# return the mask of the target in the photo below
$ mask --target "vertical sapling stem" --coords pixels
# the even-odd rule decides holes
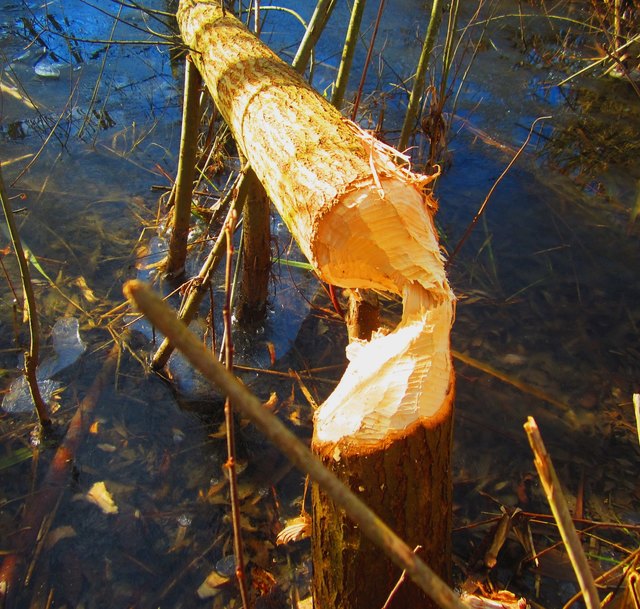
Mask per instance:
[[[430,20],[423,44],[417,68],[413,87],[411,92],[408,106],[404,120],[398,147],[401,152],[407,148],[410,135],[413,130],[417,120],[420,103],[424,90],[426,75],[432,50],[436,40],[442,18],[444,2],[441,0],[434,0]]]
[[[367,0],[355,0],[351,13],[350,20],[342,52],[341,60],[332,98],[332,104],[340,109],[343,101],[350,73],[365,6]]]
[[[314,48],[331,14],[336,3],[335,0],[318,0],[318,2],[304,36],[292,63],[293,68],[301,74],[305,71]]]
[[[9,231],[10,237],[18,263],[24,295],[24,304],[29,323],[30,337],[29,349],[24,355],[24,372],[35,407],[40,425],[43,429],[51,425],[51,420],[49,416],[37,382],[36,373],[39,361],[39,326],[35,301],[28,264],[26,259],[13,213],[4,184],[1,171],[0,172],[0,199]]]
[[[190,221],[194,175],[196,162],[197,144],[197,138],[199,126],[199,90],[202,81],[200,74],[192,61],[188,57],[185,68],[185,87],[183,105],[183,116],[180,149],[177,175],[174,190],[174,205],[173,228],[169,244],[169,251],[166,266],[166,274],[171,277],[178,277],[184,274]]]
[[[229,397],[227,396],[224,407],[228,456],[225,466],[228,471],[230,494],[234,548],[236,567],[236,575],[243,605],[243,609],[249,609],[248,598],[246,586],[239,502],[236,468],[236,457],[233,408]],[[223,318],[225,330],[224,335],[225,365],[228,372],[233,373],[233,352],[231,310],[232,305],[231,298],[232,284],[231,286],[233,255],[233,236],[237,216],[233,213],[224,228],[227,246],[227,254],[225,278],[225,301],[223,311]]]
[[[254,174],[243,205],[243,233],[242,252],[243,256],[240,301],[237,311],[239,323],[254,326],[263,323],[266,313],[271,263],[271,247],[270,210],[269,201],[263,186]]]

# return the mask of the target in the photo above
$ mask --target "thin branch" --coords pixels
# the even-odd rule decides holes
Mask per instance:
[[[449,267],[473,230],[478,221],[484,212],[487,205],[498,185],[506,175],[522,153],[528,144],[533,134],[535,125],[540,121],[552,118],[551,116],[545,116],[537,118],[531,125],[529,132],[525,140],[509,163],[491,187],[482,204],[449,258],[445,264],[445,268]]]
[[[180,319],[187,324],[193,320],[203,299],[207,292],[207,288],[212,278],[214,272],[222,258],[226,244],[226,233],[221,231],[197,277],[192,283],[192,287],[180,309]],[[233,196],[235,198],[225,220],[225,225],[233,213],[238,213],[256,176],[247,164],[238,180],[237,186],[231,189],[225,199],[230,200]],[[152,367],[157,370],[165,366],[174,349],[169,340],[165,338],[153,356]]]
[[[233,537],[236,568],[236,576],[244,609],[249,609],[245,572],[239,501],[236,466],[236,455],[233,408],[231,400],[227,395],[224,408],[228,457],[225,466],[228,472],[232,519]],[[225,329],[224,345],[225,349],[225,367],[231,374],[233,367],[233,352],[231,310],[231,283],[233,252],[233,234],[236,223],[236,214],[232,213],[230,219],[225,225],[224,230],[226,235],[227,251],[225,278],[225,302],[223,310],[223,318]]]
[[[392,590],[389,595],[385,603],[381,609],[388,609],[395,595],[402,585],[406,580],[407,575],[404,569],[400,577]],[[414,549],[414,553],[416,553],[423,548],[421,545],[417,545]]]
[[[374,27],[370,41],[359,85],[354,102],[351,115],[351,120],[357,122],[356,120],[368,69],[370,64],[374,46],[386,0],[380,0],[378,10]]]

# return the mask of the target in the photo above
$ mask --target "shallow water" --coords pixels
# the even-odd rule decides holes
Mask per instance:
[[[640,130],[640,101],[629,84],[591,75],[559,88],[555,86],[590,50],[576,41],[571,59],[563,58],[556,40],[562,26],[528,17],[524,48],[517,18],[491,21],[455,107],[447,106],[452,132],[436,191],[443,244],[451,254],[489,190],[523,142],[535,117],[551,115],[492,195],[487,210],[449,269],[459,301],[452,342],[458,357],[455,447],[456,525],[479,521],[483,511],[497,512],[499,504],[547,513],[549,509],[529,477],[534,470],[522,425],[528,415],[536,416],[570,498],[583,486],[587,517],[603,521],[638,522],[638,441],[634,435],[631,396],[638,391],[640,302],[638,228],[628,219],[638,196],[640,171],[634,146]],[[163,45],[79,45],[80,62],[58,38],[42,34],[48,48],[23,57],[30,34],[23,21],[47,25],[46,13],[37,5],[0,2],[2,84],[28,93],[29,99],[3,92],[0,127],[0,155],[6,184],[14,181],[61,115],[56,134],[9,194],[19,195],[21,235],[47,276],[33,269],[44,336],[48,338],[57,318],[76,316],[88,351],[55,378],[65,386],[57,416],[66,421],[98,373],[112,337],[106,329],[122,299],[121,284],[149,265],[149,242],[157,234],[158,192],[150,188],[169,184],[158,168],[174,175],[180,124],[182,68]],[[126,352],[98,404],[94,425],[75,460],[72,475],[51,526],[52,538],[19,605],[52,590],[58,606],[220,606],[238,601],[229,589],[211,601],[199,601],[195,591],[217,562],[231,553],[223,467],[225,451],[219,401],[189,400],[160,378],[150,375]],[[305,381],[317,401],[327,394],[340,370],[344,340],[340,324],[321,313],[309,314],[308,298],[327,306],[308,272],[281,265],[268,322],[260,334],[237,346],[247,365],[268,367],[271,344],[281,369],[338,365]],[[274,533],[282,518],[296,515],[303,481],[247,426],[241,432],[241,458],[248,466],[241,476],[248,550],[252,564],[273,572],[286,590],[294,580],[305,591],[305,549],[274,548]],[[406,100],[400,84],[412,74],[427,18],[426,3],[406,0],[386,9],[360,112],[363,125],[377,126],[384,107],[383,138],[395,142]],[[27,444],[32,416],[0,414],[1,540],[10,539],[19,526],[22,500],[45,471],[53,450],[45,446],[34,460]],[[245,378],[265,401],[276,390],[282,415],[307,436],[311,411],[297,381],[251,373]],[[108,38],[114,21],[84,3],[50,3],[48,10],[74,36]],[[324,92],[334,78],[347,17],[338,12],[318,47],[313,83]],[[4,388],[19,374],[11,291],[4,285],[0,292],[1,354]],[[263,38],[285,57],[292,56],[301,30],[289,14],[267,10]],[[86,498],[90,487],[103,480],[118,507],[118,514],[106,514]],[[553,607],[572,594],[544,570],[541,603]],[[455,534],[456,550],[463,563],[487,530]],[[519,558],[513,543],[495,583],[505,586]],[[158,22],[124,8],[122,19],[167,34]],[[152,346],[136,332],[131,350],[143,359]],[[142,31],[118,25],[114,38],[145,39]],[[360,46],[348,97],[352,100],[366,48]],[[35,68],[45,59],[61,74],[56,78],[38,76]],[[534,599],[533,578],[523,577],[514,589]],[[281,2],[309,18],[312,2]],[[478,367],[490,367],[526,387],[519,389]],[[418,167],[425,162],[424,137],[412,152]],[[512,2],[494,4],[495,16],[514,12]],[[287,247],[287,233],[275,221],[282,251]],[[363,21],[370,28],[377,8],[371,3]],[[104,72],[94,105],[90,103],[99,72]],[[3,259],[17,282],[10,255]],[[53,353],[46,340],[43,358]]]

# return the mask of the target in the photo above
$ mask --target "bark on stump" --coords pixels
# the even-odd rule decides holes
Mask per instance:
[[[449,576],[451,495],[450,456],[453,376],[448,339],[455,305],[446,277],[433,221],[436,204],[424,191],[429,179],[410,173],[406,159],[351,123],[216,2],[183,0],[177,13],[181,32],[213,97],[239,145],[306,256],[325,281],[342,287],[383,289],[403,296],[403,319],[391,334],[377,334],[368,342],[353,342],[348,349],[349,365],[338,387],[316,413],[313,447],[326,465],[340,475],[403,538],[426,549],[422,555],[445,580]],[[314,492],[314,596],[318,609],[381,607],[400,574],[377,550],[370,547],[319,492]],[[395,596],[395,607],[427,607],[433,605],[408,581]]]

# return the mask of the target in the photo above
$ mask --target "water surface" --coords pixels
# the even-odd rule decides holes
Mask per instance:
[[[459,299],[452,347],[459,353],[455,437],[456,525],[477,521],[502,506],[546,513],[522,426],[528,415],[536,416],[570,498],[583,491],[586,517],[601,521],[638,522],[638,441],[634,435],[631,396],[638,391],[640,302],[638,228],[629,218],[638,196],[637,146],[640,103],[631,86],[596,73],[556,86],[590,54],[587,42],[574,41],[569,59],[557,39],[574,31],[567,24],[528,16],[523,35],[518,18],[501,18],[468,30],[469,42],[480,44],[456,103],[444,106],[452,130],[436,189],[442,244],[451,254],[492,186],[523,143],[535,118],[548,115],[522,155],[496,188],[479,223],[450,266],[450,277]],[[77,317],[87,352],[55,378],[63,385],[57,416],[65,422],[98,373],[112,339],[107,326],[118,315],[123,281],[149,269],[152,238],[162,232],[162,197],[176,169],[183,64],[149,28],[165,36],[170,31],[152,17],[125,7],[119,17],[134,29],[82,2],[52,2],[45,10],[38,5],[2,2],[0,33],[3,90],[0,129],[2,170],[18,213],[22,237],[47,276],[33,269],[45,345],[43,358],[53,354],[48,338],[57,319]],[[153,348],[138,326],[97,406],[94,425],[75,460],[72,474],[50,526],[50,541],[19,604],[52,594],[59,606],[116,607],[231,606],[239,602],[231,585],[211,600],[200,600],[195,592],[212,569],[232,553],[223,467],[225,451],[219,398],[195,400],[139,365]],[[334,365],[304,383],[317,401],[329,392],[344,363],[342,325],[317,307],[330,306],[308,272],[282,264],[272,290],[272,311],[263,331],[238,347],[245,363],[268,368],[273,347],[279,371]],[[271,572],[287,595],[296,586],[305,594],[308,566],[304,543],[286,550],[273,544],[283,518],[297,515],[304,481],[249,426],[240,430],[241,475],[248,555],[252,567]],[[386,7],[358,118],[395,144],[406,102],[406,87],[416,63],[430,7],[409,0]],[[46,470],[53,449],[45,446],[34,460],[28,441],[32,414],[0,414],[1,453],[0,539],[9,541],[19,528],[22,502]],[[246,379],[264,400],[276,390],[280,414],[307,437],[312,411],[297,379],[252,374]],[[337,69],[347,18],[341,5],[317,48],[313,84],[327,94]],[[19,373],[13,295],[5,283],[0,290],[1,354],[5,389]],[[302,30],[290,14],[264,10],[263,38],[287,59],[293,54]],[[552,568],[545,571],[540,602],[553,607],[571,595]],[[357,87],[376,8],[372,3],[365,14],[366,33],[357,53],[346,111]],[[497,587],[507,586],[523,551],[510,541],[495,579]],[[466,564],[487,528],[455,536],[459,564]],[[104,482],[119,510],[107,515],[86,496],[96,482]],[[90,44],[54,36],[52,15],[66,36],[150,42],[143,44]],[[426,165],[425,137],[417,137],[411,151],[418,170]],[[529,574],[513,584],[514,591],[535,598],[533,579]],[[287,231],[274,219],[280,252],[289,252]],[[515,13],[517,2],[491,4],[494,16]],[[279,2],[310,18],[312,2]],[[473,50],[456,59],[458,84]],[[8,254],[3,260],[17,286],[14,264]],[[436,48],[434,76],[439,77],[441,46]],[[608,544],[599,545],[593,554],[612,554]],[[578,3],[572,16],[585,18],[585,9]],[[55,135],[38,152],[55,123]],[[105,11],[115,16],[120,8],[114,3]],[[22,346],[26,331],[17,329]]]

